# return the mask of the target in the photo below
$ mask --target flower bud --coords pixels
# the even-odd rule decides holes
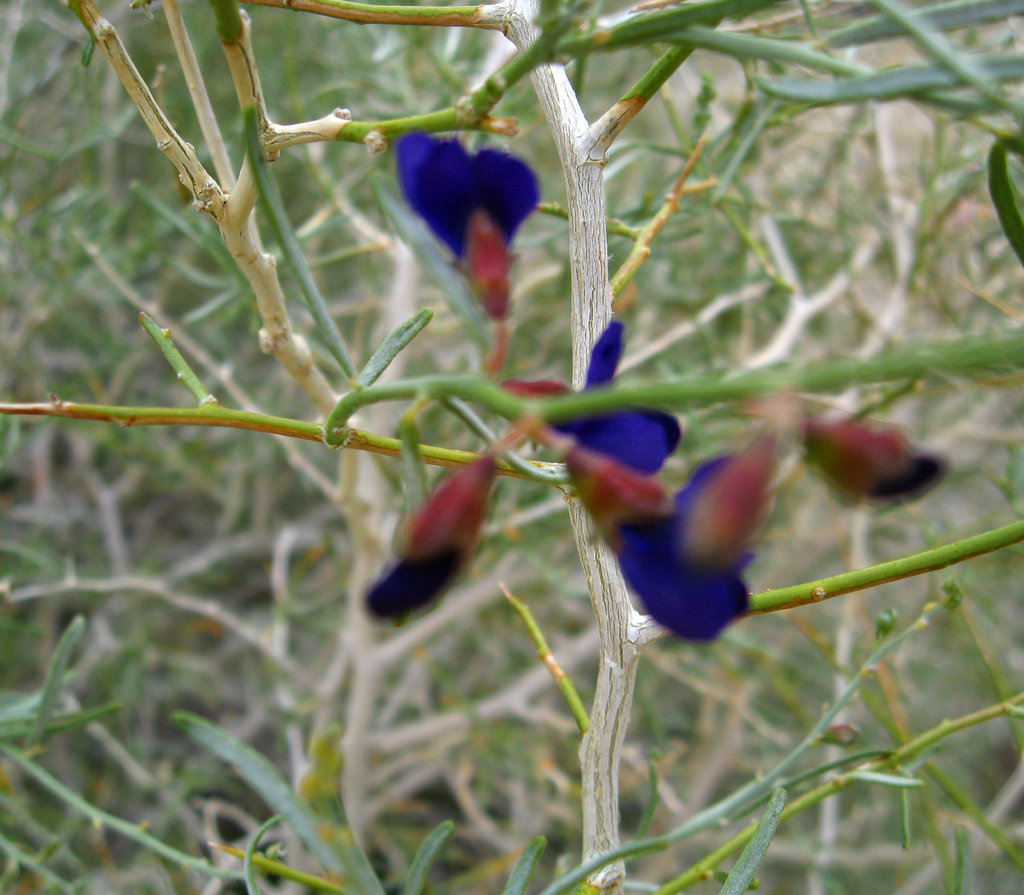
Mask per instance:
[[[849,498],[869,498],[879,500],[889,500],[916,496],[936,483],[944,473],[945,465],[939,457],[918,452],[898,429],[890,427],[875,427],[861,420],[851,419],[824,421],[810,416],[804,422],[804,439],[807,459],[827,481]]]
[[[672,512],[672,503],[665,489],[657,480],[633,471],[605,454],[590,450],[575,444],[566,455],[567,469],[581,499],[595,520],[606,540],[616,549],[619,543],[619,526],[624,523],[638,524],[668,518]]]
[[[682,523],[680,548],[687,561],[698,568],[721,571],[741,567],[750,540],[760,524],[767,508],[770,496],[769,488],[773,474],[776,443],[774,436],[764,436],[743,452],[713,460],[698,469],[687,488],[677,496],[677,507]]]
[[[486,514],[490,490],[496,474],[496,462],[493,455],[486,455],[448,478],[409,521],[406,527],[406,543],[398,563],[371,588],[367,598],[369,610],[380,617],[391,617],[405,614],[428,603],[443,591],[468,560],[476,546]]]
[[[472,213],[467,227],[466,244],[466,268],[468,276],[475,289],[488,316],[494,320],[503,320],[507,313],[510,293],[509,278],[511,258],[502,230],[486,211],[478,209]]]

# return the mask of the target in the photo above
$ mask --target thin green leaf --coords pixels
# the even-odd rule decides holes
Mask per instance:
[[[511,873],[503,891],[503,895],[524,895],[537,865],[546,847],[547,841],[544,836],[536,836],[527,846]]]
[[[914,37],[923,49],[953,74],[1001,107],[1010,109],[1014,106],[1008,99],[997,91],[989,75],[974,58],[959,51],[944,34],[932,27],[926,19],[913,16],[911,10],[903,4],[902,0],[868,0],[875,6],[906,30],[908,34]]]
[[[392,331],[370,357],[357,379],[357,384],[363,388],[375,382],[397,356],[427,325],[433,317],[433,311],[427,308],[423,308]]]
[[[262,895],[255,879],[256,866],[253,861],[260,841],[267,831],[284,819],[281,815],[274,815],[262,824],[250,840],[246,847],[243,869],[245,884],[248,895]]]
[[[865,771],[860,771],[850,774],[851,778],[864,782],[903,789],[919,787],[923,785],[922,781],[916,778],[899,775]]]
[[[6,854],[9,862],[19,867],[23,867],[30,871],[48,884],[50,888],[72,895],[77,895],[79,889],[55,874],[32,854],[22,849],[19,845],[0,834],[0,850]],[[0,885],[4,880],[0,878]]]
[[[288,217],[286,208],[263,153],[263,148],[255,108],[244,109],[246,146],[257,188],[274,235],[300,286],[300,291],[327,347],[346,376],[355,378],[355,366],[347,346],[329,310],[302,252]]]
[[[911,18],[927,23],[933,29],[943,31],[985,23],[991,21],[1000,21],[1009,16],[1024,14],[1024,0],[957,0],[948,3],[911,11]],[[826,42],[830,47],[841,48],[868,43],[873,41],[906,36],[906,30],[886,15],[877,15],[870,18],[836,30],[827,36]]]
[[[912,843],[911,828],[910,805],[910,793],[908,789],[903,789],[900,794],[901,804],[901,845],[904,850],[909,850]]]
[[[403,889],[403,895],[421,895],[426,883],[427,875],[431,866],[436,859],[443,847],[453,834],[455,827],[453,821],[447,820],[437,825],[425,838],[418,849],[410,866]]]
[[[52,714],[43,729],[42,738],[46,739],[54,734],[80,728],[94,721],[122,710],[122,703],[110,702],[99,706],[85,710],[67,713]],[[35,723],[35,714],[27,717],[0,717],[0,738],[9,740],[30,733]]]
[[[1024,225],[1018,193],[1010,176],[1007,145],[1001,141],[996,141],[989,152],[988,161],[988,186],[1002,229],[1019,260],[1024,264]]]
[[[364,854],[354,845],[342,846],[337,852],[321,838],[317,831],[317,820],[305,803],[300,800],[287,783],[265,757],[227,732],[198,716],[179,711],[174,717],[175,722],[189,735],[235,768],[247,782],[275,812],[281,814],[298,837],[309,850],[326,868],[343,872],[349,877],[354,890],[367,895],[383,895],[383,889]]]
[[[774,836],[786,802],[786,791],[779,787],[773,793],[766,809],[751,838],[738,859],[721,890],[719,895],[740,895],[746,891]]]
[[[964,83],[958,75],[942,66],[934,64],[902,66],[873,74],[834,81],[813,81],[793,78],[757,79],[759,86],[767,93],[782,99],[815,105],[912,98],[943,104],[955,103],[954,98],[940,94],[940,90],[963,87]],[[1024,58],[1018,55],[994,54],[979,59],[976,66],[994,81],[1001,82],[1024,77]]]
[[[969,832],[965,827],[957,827],[955,831],[955,847],[956,859],[952,891],[954,895],[968,895],[971,890],[972,860]]]
[[[31,729],[25,743],[26,749],[31,748],[39,743],[50,719],[60,690],[63,685],[71,651],[83,634],[86,626],[83,616],[76,616],[60,637],[53,654],[41,692],[39,706]]]
[[[406,516],[409,516],[425,503],[429,490],[425,467],[420,450],[419,429],[416,422],[416,414],[419,408],[415,406],[401,417],[398,428],[401,449],[400,458]]]
[[[202,873],[222,879],[238,878],[238,873],[217,867],[202,858],[179,851],[148,833],[138,824],[120,818],[94,806],[18,750],[8,745],[0,743],[0,753],[52,794],[88,819],[99,828],[105,827],[117,832],[152,852],[165,858],[172,863],[197,870]]]
[[[462,320],[472,338],[484,349],[489,349],[491,341],[489,333],[480,311],[480,302],[472,292],[465,280],[442,255],[435,240],[420,219],[413,214],[393,189],[388,179],[378,173],[371,177],[371,184],[381,209],[400,237],[414,252],[440,288],[453,312]]]

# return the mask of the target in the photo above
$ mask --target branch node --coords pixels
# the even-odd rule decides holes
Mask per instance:
[[[373,129],[367,133],[363,140],[363,142],[371,154],[379,154],[385,151],[388,145],[388,141],[384,133],[379,129]]]

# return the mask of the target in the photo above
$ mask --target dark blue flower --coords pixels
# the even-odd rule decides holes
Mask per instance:
[[[507,245],[526,217],[533,211],[539,200],[539,189],[536,177],[530,168],[520,159],[494,150],[484,149],[471,156],[456,139],[440,140],[423,133],[414,133],[401,138],[396,145],[396,150],[400,180],[409,203],[424,219],[439,238],[461,259],[466,255],[468,227],[474,210],[482,210],[499,226]]]
[[[471,155],[455,140],[438,140],[426,134],[415,133],[403,137],[396,146],[400,182],[409,202],[462,263],[489,317],[500,322],[506,316],[509,298],[510,243],[517,229],[535,207],[539,199],[538,182],[531,169],[522,160],[487,148]]]
[[[704,641],[714,639],[728,623],[747,610],[749,592],[739,573],[752,556],[744,549],[727,565],[723,566],[717,559],[691,554],[686,546],[701,505],[735,458],[721,457],[704,464],[697,469],[689,482],[674,498],[672,515],[667,518],[620,525],[618,558],[625,578],[640,598],[646,611],[658,622],[682,638]]]
[[[402,616],[427,604],[440,595],[473,555],[486,514],[489,495],[496,473],[496,463],[493,455],[489,454],[455,472],[440,486],[409,521],[406,527],[406,545],[398,561],[367,593],[367,606],[372,613],[383,618]]]
[[[752,557],[746,547],[769,502],[769,486],[774,469],[775,437],[765,436],[739,454],[716,458],[701,465],[674,499],[670,517],[631,520],[619,525],[617,553],[624,576],[639,597],[649,615],[680,637],[696,640],[713,640],[729,622],[747,610],[749,594],[740,574]]]
[[[734,619],[746,611],[748,604],[747,587],[739,576],[739,569],[723,571],[701,568],[681,556],[678,545],[683,520],[678,513],[668,519],[645,524],[628,524],[620,526],[619,532],[622,544],[618,556],[620,566],[627,581],[640,598],[647,613],[679,637],[702,641],[712,640]]]
[[[676,448],[680,439],[680,428],[675,418],[666,413],[652,410],[625,410],[580,418],[558,424],[555,428],[576,438],[579,443],[592,450],[608,455],[634,470],[648,474],[656,473]],[[623,323],[616,321],[611,323],[594,346],[587,374],[585,389],[601,387],[612,383],[623,349]]]

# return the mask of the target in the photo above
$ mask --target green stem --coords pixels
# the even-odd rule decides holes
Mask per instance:
[[[517,598],[502,584],[505,597],[523,621],[528,633],[536,648],[538,658],[548,669],[556,682],[566,701],[581,734],[585,734],[590,727],[590,719],[572,679],[565,673],[555,658],[532,612],[526,604]]]
[[[178,380],[186,387],[196,400],[199,405],[210,404],[218,404],[217,400],[209,393],[173,342],[170,336],[170,329],[162,328],[145,312],[140,312],[139,319],[142,326],[153,340],[177,375]]]
[[[210,0],[215,16],[217,33],[222,43],[227,44],[234,44],[241,38],[242,26],[237,0]]]
[[[245,4],[275,7],[323,15],[363,24],[422,25],[460,27],[471,27],[500,30],[501,25],[497,22],[482,23],[483,6],[436,6],[381,5],[350,2],[346,0],[241,0]]]
[[[751,780],[715,804],[691,817],[677,828],[662,836],[634,842],[595,857],[546,887],[539,895],[563,895],[589,878],[592,873],[616,860],[663,850],[671,845],[749,811],[781,782],[784,775],[809,749],[818,744],[832,722],[858,692],[876,664],[915,633],[923,629],[934,614],[945,609],[941,604],[932,603],[925,606],[918,620],[877,646],[845,687],[801,741],[765,776]],[[743,847],[755,830],[756,824],[752,824],[681,877],[659,890],[659,895],[666,895],[667,886],[674,886],[685,877],[685,883],[670,891],[675,892],[691,883],[706,877],[721,860]],[[878,769],[872,761],[853,769],[861,771]]]
[[[57,798],[95,824],[98,829],[107,828],[123,835],[147,849],[179,866],[188,867],[216,878],[225,879],[238,878],[238,873],[216,867],[204,859],[175,849],[148,833],[138,824],[123,819],[94,806],[14,747],[0,743],[0,753]]]
[[[313,890],[327,892],[336,895],[349,895],[350,890],[344,886],[305,872],[296,869],[258,853],[252,853],[251,863],[268,875],[274,875],[297,882]],[[246,859],[246,851],[232,846],[211,842],[210,846],[240,859]]]
[[[202,426],[244,429],[323,443],[322,429],[318,424],[253,412],[235,410],[211,404],[193,408],[119,406],[78,403],[59,400],[54,396],[49,403],[0,403],[0,414],[53,417],[118,423],[124,426]],[[346,437],[334,446],[398,457],[402,451],[400,439],[352,428],[346,430]],[[420,451],[425,461],[437,466],[460,467],[480,458],[478,453],[421,444]],[[512,477],[538,479],[549,483],[554,470],[561,470],[556,464],[525,462],[536,467],[538,474],[527,474],[499,459],[498,470],[500,474]]]
[[[529,414],[551,423],[633,407],[672,409],[746,399],[782,392],[829,392],[860,384],[900,379],[933,379],[956,374],[976,376],[1024,368],[1024,329],[1016,329],[1006,336],[974,337],[895,350],[869,359],[837,358],[802,366],[780,366],[730,375],[711,375],[654,382],[639,382],[538,399],[522,399],[492,383],[469,375],[444,375],[378,384],[343,395],[325,422],[325,440],[332,445],[344,441],[346,420],[360,408],[381,401],[426,397],[438,399],[454,396],[479,403],[509,420]]]
[[[993,530],[908,556],[848,572],[800,584],[754,594],[750,599],[750,613],[760,613],[782,610],[812,603],[897,580],[941,569],[977,556],[992,552],[1024,540],[1024,521],[1018,521]]]
[[[950,721],[945,721],[895,750],[887,756],[840,775],[836,776],[792,801],[782,814],[780,822],[784,822],[796,814],[809,808],[854,783],[860,782],[859,773],[882,771],[907,764],[937,743],[955,733],[1000,717],[1012,714],[1013,708],[1024,702],[1024,691],[1006,701]],[[681,875],[659,888],[653,895],[674,895],[702,879],[725,858],[742,848],[755,832],[757,824],[752,823]]]

